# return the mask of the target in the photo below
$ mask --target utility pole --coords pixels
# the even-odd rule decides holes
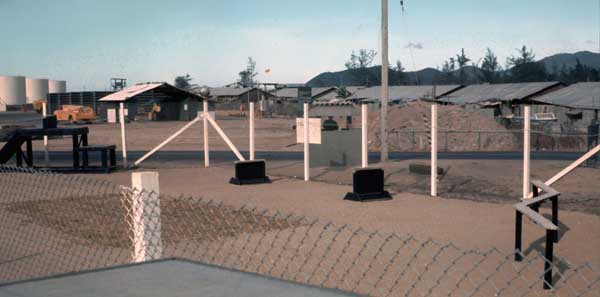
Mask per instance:
[[[388,141],[387,118],[387,112],[389,96],[388,81],[388,69],[389,65],[388,58],[388,0],[382,0],[382,9],[381,38],[382,44],[381,49],[382,53],[381,76],[381,92],[380,96],[381,110],[381,115],[380,117],[381,121],[380,125],[381,129],[380,137],[381,143],[380,149],[381,161],[388,161]]]

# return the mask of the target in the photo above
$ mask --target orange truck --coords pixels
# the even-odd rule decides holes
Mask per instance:
[[[54,114],[57,118],[58,121],[69,121],[70,123],[85,122],[90,122],[94,121],[96,117],[95,113],[92,108],[79,105],[63,105],[62,109],[54,111]]]

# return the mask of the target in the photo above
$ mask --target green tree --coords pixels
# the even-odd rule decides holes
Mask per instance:
[[[352,51],[350,58],[345,64],[345,67],[350,70],[355,69],[364,69],[370,67],[377,53],[375,50],[360,49],[357,56],[356,51]]]
[[[465,53],[464,48],[462,48],[460,53],[456,55],[456,64],[458,65],[459,73],[459,81],[462,85],[466,83],[466,74],[464,69],[463,69],[471,59],[468,58]]]
[[[489,83],[495,83],[498,79],[498,73],[497,73],[500,69],[497,56],[493,52],[490,48],[487,48],[486,53],[484,57],[481,65],[481,69],[483,72],[484,80]]]
[[[395,64],[396,65],[390,65],[389,69],[391,70],[390,75],[390,80],[392,84],[399,85],[404,85],[408,83],[406,78],[405,69],[402,64],[400,60],[397,60]]]
[[[189,90],[190,89],[192,85],[191,83],[192,79],[190,75],[188,74],[187,74],[183,76],[177,76],[174,81],[175,88],[176,87],[180,89],[187,90]]]
[[[507,59],[507,67],[513,66],[510,70],[510,81],[515,82],[529,82],[544,81],[548,79],[548,76],[545,65],[541,62],[536,62],[533,50],[529,49],[525,46],[518,50],[518,56],[512,56]]]
[[[471,61],[472,60],[468,58],[465,53],[464,48],[462,48],[460,53],[456,55],[456,63],[457,63],[459,68],[465,67],[469,61]]]
[[[239,73],[239,78],[238,82],[241,86],[246,87],[250,87],[254,86],[258,82],[254,79],[258,74],[255,69],[256,69],[256,62],[251,58],[253,57],[248,57],[248,60],[246,68],[240,72]]]
[[[528,50],[526,46],[524,44],[521,49],[517,49],[518,53],[518,55],[507,58],[507,65],[510,67],[514,67],[529,63],[531,63],[535,62],[535,55],[532,49]]]

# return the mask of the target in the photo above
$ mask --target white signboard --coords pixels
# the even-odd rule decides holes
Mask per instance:
[[[116,109],[107,109],[107,122],[110,123],[115,123],[117,122],[116,115]]]
[[[314,144],[321,144],[321,118],[309,118],[309,143]],[[297,143],[304,143],[304,118],[296,118],[296,131]]]
[[[215,119],[215,111],[208,111],[209,117],[213,119]],[[197,114],[198,117],[202,117],[203,113],[204,113],[203,111],[199,111]]]

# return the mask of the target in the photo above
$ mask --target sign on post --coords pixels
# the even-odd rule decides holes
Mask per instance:
[[[309,118],[309,144],[321,144],[321,118]],[[296,133],[297,143],[304,143],[304,122],[303,118],[296,118]]]

